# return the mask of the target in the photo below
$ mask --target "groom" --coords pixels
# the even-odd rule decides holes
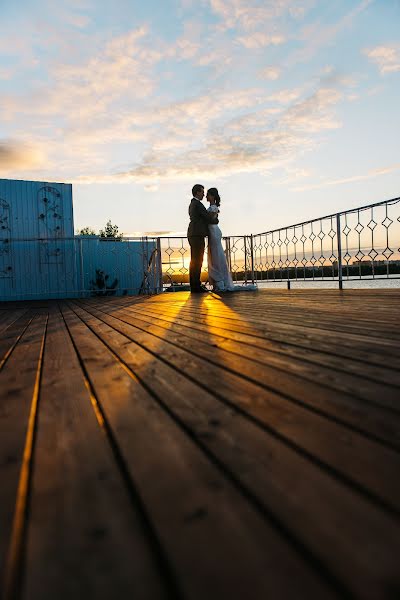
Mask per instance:
[[[204,196],[204,186],[197,184],[192,187],[192,193],[193,197],[189,206],[189,214],[190,220],[187,235],[191,250],[190,272],[190,283],[191,293],[207,293],[206,287],[201,286],[200,278],[205,246],[205,239],[208,235],[208,223],[218,224],[218,218],[215,213],[208,212],[202,203]]]

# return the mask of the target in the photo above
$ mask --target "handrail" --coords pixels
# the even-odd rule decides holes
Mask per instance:
[[[400,202],[400,197],[399,197],[379,202],[368,205],[364,205],[360,207],[334,213],[330,214],[324,216],[302,222],[283,226],[275,229],[262,232],[253,235],[257,236],[259,235],[263,235],[280,231],[284,229],[290,229],[295,227],[299,227],[303,225],[307,225],[312,223],[330,218],[334,218],[338,215],[350,214],[366,210],[387,204],[395,204]]]

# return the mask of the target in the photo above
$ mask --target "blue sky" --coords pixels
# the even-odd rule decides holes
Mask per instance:
[[[15,2],[0,0],[0,177],[73,182],[75,228],[88,225],[98,229],[110,218],[125,234],[186,231],[187,207],[193,183],[218,187],[222,199],[221,223],[224,234],[254,233],[400,195],[399,111],[400,83],[400,0],[115,0],[111,2],[100,0],[22,0]]]

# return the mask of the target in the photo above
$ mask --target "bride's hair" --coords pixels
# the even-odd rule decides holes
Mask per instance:
[[[220,201],[221,201],[217,188],[210,188],[209,187],[208,192],[215,200],[217,206],[220,206]]]

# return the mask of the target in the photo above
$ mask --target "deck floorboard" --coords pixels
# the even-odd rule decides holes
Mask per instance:
[[[275,290],[222,295],[193,296],[183,291],[152,297],[97,297],[85,299],[4,304],[0,312],[0,582],[5,600],[69,598],[209,599],[320,598],[396,598],[400,592],[398,557],[400,553],[400,327],[400,293],[396,290]]]

